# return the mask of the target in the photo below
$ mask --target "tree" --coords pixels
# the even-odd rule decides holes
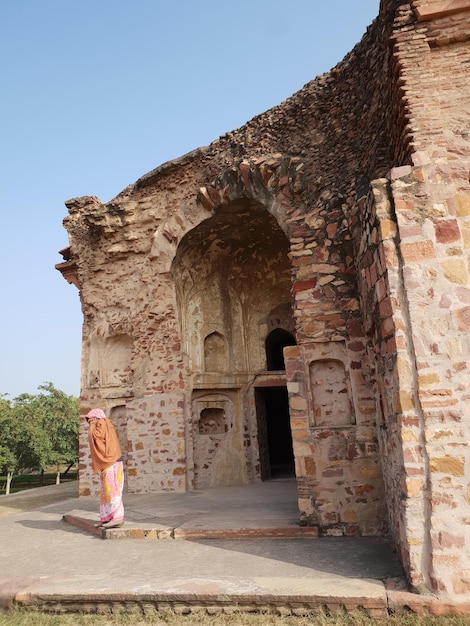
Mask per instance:
[[[79,399],[56,389],[53,384],[48,382],[38,388],[44,392],[37,397],[37,408],[42,417],[42,428],[48,431],[48,443],[47,448],[43,449],[42,464],[41,469],[53,465],[57,466],[57,477],[59,482],[60,476],[59,465],[64,464],[72,464],[77,460],[78,456],[79,403]]]
[[[50,466],[56,466],[57,482],[60,482],[60,464],[73,464],[78,459],[79,398],[69,396],[54,387],[50,381],[38,387],[40,393],[36,395],[22,394],[10,401],[1,396],[0,409],[0,468],[11,478],[11,473],[27,470],[38,470],[42,472]]]
[[[0,395],[0,472],[6,474],[7,478],[6,487],[6,493],[9,494],[10,490],[11,481],[17,462],[15,453],[17,434],[14,427],[15,423],[12,416],[12,408],[10,402],[4,395]]]

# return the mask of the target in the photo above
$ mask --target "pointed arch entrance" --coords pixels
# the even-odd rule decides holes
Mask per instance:
[[[265,345],[266,347],[266,351],[267,371],[285,371],[285,364],[283,351],[284,347],[296,345],[296,340],[292,333],[282,328],[276,328],[270,332],[266,339]]]
[[[193,487],[200,488],[248,482],[267,477],[261,456],[269,447],[260,428],[259,400],[262,396],[265,409],[276,405],[275,394],[285,396],[283,426],[289,428],[288,410],[284,366],[275,371],[272,366],[280,363],[279,351],[286,345],[292,345],[294,324],[291,306],[291,270],[289,256],[289,241],[276,220],[261,203],[251,199],[239,199],[222,206],[214,215],[191,230],[180,241],[171,269],[176,288],[179,316],[189,372],[191,416],[188,426],[187,442],[193,456]],[[278,391],[266,392],[266,382],[269,378],[271,388]],[[268,364],[267,341],[270,347]]]

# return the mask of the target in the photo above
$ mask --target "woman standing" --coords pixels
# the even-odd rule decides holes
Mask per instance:
[[[93,472],[100,472],[101,493],[100,502],[100,512],[101,528],[118,528],[124,524],[124,510],[122,496],[124,480],[123,465],[123,459],[117,435],[112,423],[101,409],[93,409],[85,416],[89,426],[88,436],[92,461]]]

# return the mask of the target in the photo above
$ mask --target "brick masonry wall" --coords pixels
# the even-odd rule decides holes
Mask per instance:
[[[361,292],[366,330],[370,340],[370,370],[379,403],[379,429],[386,490],[389,495],[389,516],[391,528],[414,587],[452,594],[468,593],[466,552],[461,550],[468,542],[468,422],[466,418],[470,384],[467,359],[470,347],[466,318],[469,300],[468,279],[468,243],[465,239],[468,217],[469,195],[459,193],[460,183],[442,185],[435,177],[441,166],[430,162],[427,166],[395,168],[388,180],[377,180],[373,186],[373,203],[369,202],[364,212],[364,221],[371,225],[363,231],[358,262],[363,281]],[[371,280],[372,268],[378,272],[378,280]]]
[[[470,538],[466,529],[468,508],[468,422],[466,418],[470,386],[467,359],[470,347],[466,316],[470,293],[468,289],[468,248],[462,235],[468,225],[465,206],[469,205],[469,195],[458,193],[461,182],[441,184],[440,164],[431,163],[426,166],[411,168],[407,171],[392,172],[392,188],[400,237],[400,255],[403,266],[403,278],[409,307],[408,350],[413,349],[416,368],[409,368],[409,358],[398,362],[400,384],[400,408],[403,415],[402,439],[405,458],[405,471],[410,468],[405,491],[409,501],[408,543],[417,563],[429,554],[429,572],[431,587],[440,592],[459,593],[468,592],[465,552],[461,550]],[[424,520],[421,532],[416,533],[416,507],[412,505],[416,498],[422,499],[423,489],[427,496],[422,512]],[[416,462],[424,469],[423,476],[411,477],[411,468],[417,470]]]
[[[412,166],[392,169],[387,182],[376,196],[378,211],[383,210],[389,197],[389,214],[379,231],[387,256],[388,293],[391,299],[389,324],[394,324],[397,347],[396,361],[387,368],[386,358],[381,359],[383,383],[388,389],[389,402],[385,404],[384,449],[395,450],[386,474],[394,477],[389,492],[396,495],[391,517],[404,562],[408,563],[411,583],[418,589],[431,589],[442,594],[457,595],[469,592],[468,561],[464,548],[468,543],[468,426],[466,417],[469,387],[467,358],[469,347],[468,328],[463,320],[468,306],[468,219],[470,151],[468,128],[468,114],[470,107],[468,51],[470,34],[470,2],[416,2],[400,8],[395,26],[393,55],[399,74],[404,141]],[[403,495],[399,503],[398,484]],[[378,317],[382,328],[386,320]]]
[[[468,543],[467,445],[468,429],[465,417],[469,386],[466,356],[469,347],[465,316],[468,304],[468,245],[466,241],[469,161],[468,122],[469,101],[468,78],[468,2],[416,2],[398,7],[393,40],[392,84],[398,97],[395,154],[413,166],[393,168],[386,179],[374,181],[370,195],[361,212],[362,230],[358,230],[356,264],[360,281],[361,309],[369,342],[370,382],[375,386],[378,408],[379,432],[390,527],[413,587],[418,590],[430,589],[441,594],[455,595],[468,593],[468,565],[463,547]]]

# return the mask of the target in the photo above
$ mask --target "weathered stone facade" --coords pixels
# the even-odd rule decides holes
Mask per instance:
[[[323,535],[392,534],[412,588],[445,596],[470,595],[470,417],[469,404],[470,300],[469,275],[470,229],[470,0],[382,0],[379,15],[355,49],[330,72],[315,79],[286,101],[209,145],[148,173],[106,205],[93,196],[67,201],[69,246],[58,269],[79,288],[84,316],[81,391],[82,412],[101,405],[116,422],[126,455],[128,488],[131,492],[186,490],[264,480],[280,467],[296,469],[300,523],[317,526]],[[81,435],[80,490],[83,495],[94,490],[84,431]]]

